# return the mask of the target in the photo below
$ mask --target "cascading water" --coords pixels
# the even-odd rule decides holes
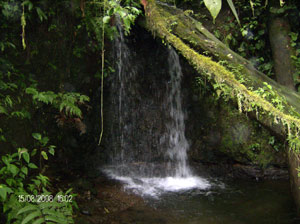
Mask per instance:
[[[139,194],[144,195],[156,196],[165,191],[177,191],[195,188],[206,189],[211,186],[207,180],[199,177],[193,176],[187,162],[187,152],[189,145],[185,136],[184,112],[182,107],[181,90],[181,81],[182,73],[178,55],[174,49],[169,48],[168,57],[168,72],[169,80],[165,88],[154,88],[154,93],[143,97],[139,85],[139,71],[137,66],[133,66],[131,53],[121,30],[120,24],[116,24],[120,32],[119,36],[115,41],[116,74],[112,86],[112,91],[114,95],[112,105],[112,110],[115,114],[115,120],[112,130],[112,143],[113,153],[111,153],[111,164],[102,169],[109,176],[125,183],[125,188],[130,189]],[[157,130],[158,126],[162,126],[161,130]],[[153,86],[158,86],[154,82]]]
[[[116,164],[122,165],[131,162],[126,160],[133,156],[128,156],[124,157],[125,149],[131,147],[130,142],[124,140],[132,135],[132,126],[128,121],[132,120],[130,108],[133,107],[128,90],[132,82],[135,78],[136,74],[136,70],[134,66],[130,66],[130,51],[126,43],[121,24],[118,20],[116,26],[119,34],[116,38],[114,47],[115,51],[116,64],[117,70],[116,79],[112,84],[112,92],[118,96],[113,98],[114,111],[116,112],[116,126],[112,128],[115,133],[112,140],[113,142],[114,153],[111,154],[113,162]]]
[[[182,73],[178,55],[173,48],[169,48],[168,62],[170,77],[171,75],[170,85],[167,89],[168,95],[167,93],[166,111],[168,111],[171,119],[167,125],[167,131],[164,137],[164,141],[167,141],[167,146],[168,148],[166,154],[175,165],[175,177],[187,177],[191,176],[191,172],[187,163],[187,152],[189,145],[185,136],[184,112],[182,108],[181,89],[181,83]]]

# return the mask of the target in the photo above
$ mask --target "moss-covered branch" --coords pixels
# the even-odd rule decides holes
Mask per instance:
[[[297,137],[300,129],[300,121],[298,113],[300,110],[298,102],[300,98],[297,94],[287,90],[283,87],[263,76],[251,66],[249,62],[233,52],[220,42],[201,25],[195,21],[190,23],[195,25],[194,29],[189,29],[191,25],[183,24],[184,20],[181,16],[185,16],[183,12],[178,17],[178,9],[172,9],[175,13],[171,15],[170,11],[165,10],[165,6],[159,6],[152,0],[142,1],[145,11],[147,28],[162,39],[176,48],[199,73],[205,75],[208,79],[214,83],[222,84],[226,86],[226,94],[230,96],[238,102],[240,111],[251,111],[254,107],[257,111],[267,114],[275,123],[279,123],[291,139]],[[214,61],[209,57],[202,55],[191,47],[191,38],[196,36],[200,38],[195,44],[199,47],[210,52],[221,60],[226,57],[231,63],[242,66],[241,75],[245,77],[246,82],[242,82],[230,71],[220,64]],[[268,100],[260,95],[255,91],[263,86],[263,82],[269,82],[277,96],[284,95],[286,99],[285,105],[285,109],[279,108],[270,100]],[[197,32],[202,30],[202,34],[197,35]]]
[[[238,54],[234,52],[212,34],[198,21],[194,19],[187,13],[177,8],[157,3],[156,6],[158,12],[165,20],[166,26],[170,32],[174,34],[190,46],[197,51],[207,51],[219,60],[226,60],[232,65],[242,67],[240,72],[246,82],[245,84],[247,87],[252,86],[258,88],[263,86],[263,82],[266,82],[271,85],[279,94],[284,96],[289,105],[294,107],[300,114],[300,96],[294,91],[290,91],[290,89],[279,84],[254,68],[251,62],[242,57]]]

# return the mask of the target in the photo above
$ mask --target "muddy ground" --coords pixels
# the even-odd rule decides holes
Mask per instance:
[[[167,220],[164,215],[157,210],[148,206],[142,198],[129,192],[125,192],[121,185],[117,181],[109,180],[105,176],[100,176],[95,179],[88,181],[80,181],[80,180],[74,183],[78,191],[78,196],[75,198],[79,208],[76,213],[75,222],[77,224],[144,224],[146,219],[148,223],[158,224],[170,223],[170,216]]]

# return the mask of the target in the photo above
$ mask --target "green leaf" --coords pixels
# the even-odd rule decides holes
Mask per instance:
[[[24,173],[19,173],[19,175],[22,179],[26,179],[24,178],[26,177]],[[22,183],[21,182],[21,184],[22,184]]]
[[[32,133],[33,138],[34,138],[39,141],[43,138],[42,137],[40,133]]]
[[[4,202],[6,200],[7,192],[6,188],[8,188],[4,185],[0,185],[0,199],[1,197]]]
[[[36,95],[38,94],[38,92],[35,88],[29,87],[25,89],[25,93],[27,94]]]
[[[37,206],[33,205],[29,204],[31,205],[26,206],[18,211],[17,215],[19,215],[26,212],[36,210],[37,208]]]
[[[29,168],[33,169],[37,169],[38,167],[33,163],[29,163],[28,166]]]
[[[0,175],[3,175],[4,173],[7,169],[7,167],[2,167],[0,170]]]
[[[0,183],[0,198],[2,198],[4,202],[6,200],[7,194],[13,193],[13,190],[9,187],[5,185],[1,185]]]
[[[48,143],[49,139],[48,137],[43,137],[41,140],[42,145],[44,146]]]
[[[215,22],[215,20],[219,13],[221,9],[222,5],[222,0],[204,0],[205,5],[209,11],[212,17],[213,17],[213,21]]]
[[[41,154],[45,160],[48,160],[48,156],[46,152],[44,151],[42,151]]]
[[[2,106],[0,104],[0,114],[3,113],[1,114],[6,114],[7,115],[8,114],[6,109]]]
[[[23,152],[22,155],[23,158],[28,164],[30,160],[30,156],[28,152]]]
[[[230,5],[231,10],[235,17],[238,22],[239,26],[240,25],[240,21],[237,13],[234,5],[232,1],[233,0],[227,0],[229,7]]]
[[[7,156],[2,156],[2,160],[4,163],[5,164],[8,166],[9,165],[9,161]]]
[[[8,95],[6,96],[4,101],[6,106],[12,107],[13,105],[13,103],[11,97]]]
[[[254,11],[254,2],[253,4],[252,0],[250,0],[250,4],[252,12],[253,18],[255,16]]]
[[[62,205],[54,200],[53,202],[47,203],[43,203],[39,204],[39,208],[43,210],[47,208],[54,207],[59,207]]]
[[[125,18],[127,15],[127,13],[123,10],[119,10],[117,13],[119,14],[121,18]]]
[[[50,215],[47,217],[51,216],[49,217],[54,217],[58,219],[59,219],[61,220],[56,222],[61,223],[62,221],[66,221],[65,220],[64,214],[58,212],[53,209],[45,209],[44,211],[43,209],[43,214]],[[59,207],[61,207],[60,205]]]
[[[10,178],[8,178],[7,177],[6,182],[9,186],[13,186],[11,185],[15,182],[14,179]]]
[[[103,22],[104,24],[109,23],[110,19],[110,16],[104,16],[103,18]]]
[[[31,11],[33,7],[33,4],[30,2],[29,1],[28,10]]]
[[[41,224],[45,222],[45,219],[44,218],[40,218],[36,220],[31,224]]]
[[[32,156],[36,155],[37,151],[37,149],[33,149],[31,153],[31,157]]]
[[[46,216],[45,219],[46,221],[50,221],[55,222],[61,224],[68,224],[68,221],[67,220],[63,220],[54,216]]]
[[[55,152],[54,148],[49,148],[49,151],[48,152],[52,155],[54,156]]]
[[[19,168],[13,164],[10,164],[8,167],[8,171],[12,173],[13,177],[16,176],[19,171]]]
[[[68,189],[65,193],[65,195],[69,194],[73,189],[74,188],[72,188]]]
[[[34,219],[42,215],[41,211],[37,210],[37,211],[31,213],[23,219],[22,223],[20,224],[25,224],[32,220],[33,219]],[[37,209],[37,205],[36,208],[34,209]]]
[[[43,19],[47,19],[47,17],[43,11],[38,7],[36,7],[36,10],[38,15],[40,19],[40,21],[43,21]]]
[[[82,103],[85,101],[89,101],[90,99],[88,96],[84,95],[80,95],[79,102],[83,102]]]
[[[28,173],[28,168],[26,167],[22,167],[21,170],[21,172],[27,175]]]

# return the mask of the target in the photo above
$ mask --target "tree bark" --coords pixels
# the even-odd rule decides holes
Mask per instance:
[[[277,82],[295,91],[295,87],[293,79],[293,74],[295,70],[294,67],[291,56],[293,55],[292,51],[291,42],[289,34],[290,30],[290,25],[286,18],[282,17],[277,17],[271,16],[269,27],[269,37],[273,56],[275,73],[276,78]]]

